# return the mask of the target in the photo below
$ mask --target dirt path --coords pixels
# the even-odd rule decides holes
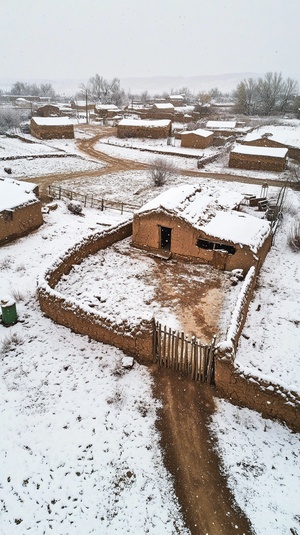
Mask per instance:
[[[213,389],[207,385],[201,385],[181,376],[176,372],[163,368],[153,367],[152,372],[154,379],[154,395],[164,403],[157,426],[161,436],[161,443],[164,453],[165,465],[174,477],[175,490],[181,505],[183,514],[187,525],[193,535],[249,535],[253,533],[246,517],[234,502],[231,494],[227,486],[225,477],[220,474],[218,457],[214,451],[214,442],[208,431],[207,424],[208,418],[214,412]]]
[[[248,521],[235,504],[226,484],[226,480],[220,473],[218,456],[213,450],[213,442],[207,427],[207,420],[214,410],[213,389],[191,381],[170,370],[159,369],[153,365],[152,372],[154,379],[154,395],[163,402],[158,423],[166,465],[173,475],[175,487],[187,525],[193,535],[248,535],[252,534]],[[95,149],[95,145],[102,137],[116,134],[114,129],[101,129],[87,125],[82,127],[91,137],[77,141],[78,148],[90,157],[106,164],[105,168],[96,171],[83,173],[85,177],[93,177],[121,171],[147,169],[147,164],[111,157]],[[30,178],[29,180],[39,184],[42,201],[47,199],[48,187],[52,183],[82,177],[82,172],[76,173],[71,173]],[[201,172],[181,170],[182,174],[258,184],[256,179]]]

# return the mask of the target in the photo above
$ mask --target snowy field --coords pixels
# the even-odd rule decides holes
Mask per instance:
[[[240,339],[236,362],[237,366],[244,371],[268,380],[300,395],[300,362],[299,347],[300,325],[300,263],[299,252],[295,252],[288,246],[287,239],[293,222],[300,209],[300,195],[289,191],[285,203],[284,216],[279,230],[275,236],[275,242],[267,256],[258,278],[257,290],[251,303],[242,335]]]
[[[0,135],[0,160],[4,158],[25,157],[36,156],[40,156],[50,154],[60,154],[60,150],[51,147],[44,143],[35,142],[33,143],[24,142],[17,138],[9,138],[3,135]]]
[[[95,149],[113,157],[126,159],[144,163],[151,163],[160,156],[159,152],[168,160],[179,169],[184,169],[187,171],[197,171],[197,162],[199,155],[209,159],[212,155],[218,154],[217,158],[213,161],[204,165],[204,169],[200,169],[201,172],[227,174],[246,177],[256,178],[258,182],[268,179],[282,181],[286,180],[286,173],[280,173],[239,169],[230,169],[228,166],[230,147],[229,145],[224,151],[224,147],[220,147],[216,150],[213,146],[206,149],[187,149],[190,155],[195,154],[195,157],[184,157],[183,149],[179,147],[178,151],[174,148],[168,147],[165,139],[163,147],[159,139],[160,143],[152,143],[158,140],[148,140],[150,151],[137,150],[141,144],[141,140],[127,140],[125,143],[123,139],[113,138],[103,138],[95,144]],[[174,155],[164,155],[164,152],[171,152],[174,151]],[[178,153],[182,154],[180,157]]]
[[[0,248],[0,296],[12,294],[18,299],[17,306],[20,321],[10,329],[0,325],[1,374],[0,387],[0,414],[1,430],[0,447],[1,469],[0,496],[0,535],[29,532],[38,535],[55,532],[61,535],[78,534],[146,533],[157,534],[189,533],[184,527],[170,477],[163,466],[158,434],[155,429],[157,402],[152,398],[150,373],[136,363],[133,369],[124,373],[121,364],[123,352],[74,334],[43,316],[35,297],[37,275],[60,253],[94,228],[120,221],[120,216],[90,212],[83,218],[72,215],[61,205],[58,211],[45,214],[45,224],[32,235]]]

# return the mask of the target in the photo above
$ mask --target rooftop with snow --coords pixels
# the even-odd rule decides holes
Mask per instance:
[[[20,182],[12,179],[0,177],[0,212],[6,210],[10,210],[27,203],[32,202],[37,200],[36,194],[34,192],[37,186],[35,184],[27,182]]]
[[[183,185],[178,187],[172,188],[164,192],[154,199],[145,204],[137,213],[141,214],[149,212],[154,212],[165,211],[176,217],[180,218],[184,220],[195,228],[204,232],[216,238],[248,246],[252,251],[256,252],[261,245],[262,241],[269,235],[270,230],[270,226],[269,222],[248,214],[238,211],[238,207],[244,198],[243,194],[226,190],[221,188],[213,189],[205,186]]]

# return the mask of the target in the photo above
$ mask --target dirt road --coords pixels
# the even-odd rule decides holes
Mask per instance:
[[[189,380],[170,370],[160,369],[153,365],[151,369],[154,379],[154,395],[164,403],[157,426],[161,434],[161,439],[166,465],[174,477],[175,489],[182,508],[186,523],[193,535],[250,535],[252,532],[248,521],[236,505],[226,483],[226,478],[221,475],[219,458],[214,450],[214,443],[208,431],[207,421],[215,409],[213,398],[214,391],[212,387],[200,385]],[[101,137],[116,134],[114,129],[96,129],[87,125],[83,128],[93,137],[77,140],[77,147],[87,155],[106,164],[104,168],[97,171],[84,173],[85,177],[99,176],[114,172],[146,169],[148,165],[127,160],[114,158],[93,148]],[[49,184],[75,178],[81,179],[83,173],[74,173],[37,177],[33,180],[40,185],[41,197],[46,199]],[[247,183],[258,183],[254,179],[224,175],[215,175],[216,179],[241,181]],[[204,172],[188,172],[181,170],[184,175],[209,176]],[[208,175],[213,178],[213,174]]]
[[[164,453],[165,464],[174,478],[175,489],[188,527],[193,535],[248,535],[252,533],[248,520],[235,504],[226,484],[226,479],[220,472],[218,457],[214,450],[214,442],[208,431],[207,421],[215,409],[213,398],[214,390],[208,386],[194,382],[176,372],[163,368],[153,367],[152,373],[155,381],[154,393],[157,398],[162,400],[163,404],[157,426],[161,435],[161,443]]]

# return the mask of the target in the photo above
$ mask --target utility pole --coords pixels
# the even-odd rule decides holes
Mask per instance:
[[[86,123],[87,125],[89,121],[88,120],[88,93],[87,88],[85,92],[86,98]]]

